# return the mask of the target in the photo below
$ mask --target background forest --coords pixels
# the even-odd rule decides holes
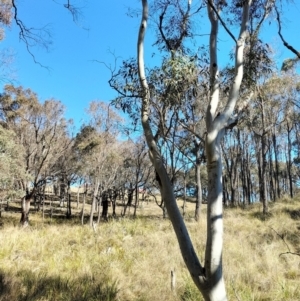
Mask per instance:
[[[226,66],[219,69],[213,50],[213,34],[210,32],[210,44],[199,43],[197,20],[205,15],[209,16],[212,28],[216,21],[235,45],[239,45],[243,32],[235,39],[241,22],[247,19],[242,55],[243,72],[238,92],[238,99],[231,115],[223,125],[220,141],[222,197],[225,225],[225,262],[224,266],[227,292],[231,300],[299,300],[299,223],[300,213],[297,196],[300,184],[300,98],[299,53],[285,39],[281,32],[284,2],[267,0],[260,1],[178,1],[163,0],[148,3],[154,36],[153,56],[159,55],[159,64],[145,68],[146,86],[143,81],[140,58],[120,59],[112,53],[115,66],[99,61],[109,72],[108,84],[116,96],[110,102],[91,100],[86,110],[88,118],[76,129],[73,120],[66,118],[64,103],[55,99],[41,100],[36,92],[7,80],[0,97],[0,209],[1,241],[5,242],[0,257],[3,264],[0,276],[0,300],[148,300],[164,296],[161,300],[202,300],[183,266],[188,264],[181,246],[182,260],[169,221],[169,214],[174,225],[163,177],[156,164],[157,156],[165,170],[181,214],[195,242],[194,247],[202,260],[207,257],[204,234],[207,229],[209,238],[210,225],[205,223],[205,215],[210,221],[211,185],[209,142],[211,131],[208,120],[213,104],[214,93],[218,89],[219,101],[211,122],[225,116],[238,78],[239,66],[238,50],[231,50]],[[35,62],[32,41],[43,43],[43,34],[38,35],[19,18],[17,1],[3,0],[0,5],[0,24],[4,39],[4,31],[14,21],[19,28],[21,40],[27,45],[29,55]],[[264,42],[262,24],[275,21],[281,43],[290,51],[290,57],[281,64],[276,60],[276,46]],[[128,9],[128,16],[142,16],[139,39],[146,19],[147,1],[143,1],[143,12]],[[231,267],[242,264],[253,256],[247,249],[254,251],[253,266],[249,264],[249,270],[229,271]],[[79,10],[70,0],[63,5],[76,20]],[[144,121],[145,111],[155,146],[153,151]],[[205,301],[228,300],[206,295],[200,290]],[[29,255],[30,243],[22,238],[24,234],[34,247],[34,255]],[[34,257],[43,258],[32,271],[30,267],[36,264]],[[157,253],[164,250],[158,260],[147,244]],[[130,279],[130,290],[123,278],[128,274]],[[161,266],[157,272],[150,270],[150,265]],[[250,8],[247,17],[244,12],[248,2]],[[146,271],[146,276],[135,271],[140,270]],[[53,242],[47,241],[46,236],[52,236]],[[150,274],[156,274],[158,279],[151,279]],[[158,263],[165,258],[168,264]],[[11,290],[15,285],[18,292]],[[20,230],[13,229],[20,224]],[[49,250],[56,254],[53,258]],[[259,271],[257,279],[253,275]]]

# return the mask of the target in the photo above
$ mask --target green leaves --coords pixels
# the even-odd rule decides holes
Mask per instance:
[[[26,177],[25,165],[23,159],[24,153],[24,149],[22,145],[18,145],[16,141],[16,135],[11,131],[4,128],[0,125],[0,179],[0,197],[6,197],[12,195],[20,195],[21,191],[15,186],[15,181],[21,180]]]
[[[284,60],[281,68],[282,71],[286,72],[296,67],[296,66],[300,61],[300,59],[297,57],[293,58],[289,58]]]

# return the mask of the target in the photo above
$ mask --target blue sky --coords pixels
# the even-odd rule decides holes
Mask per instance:
[[[128,18],[126,14],[129,1],[124,0],[106,1],[95,0],[91,1],[77,1],[82,13],[82,17],[77,25],[73,22],[71,14],[60,5],[51,0],[23,0],[18,2],[18,11],[20,19],[29,27],[34,27],[38,28],[47,25],[50,29],[52,36],[52,44],[47,52],[43,47],[35,47],[31,49],[38,61],[49,68],[48,70],[34,63],[23,42],[19,41],[18,28],[13,24],[12,28],[6,31],[6,38],[0,45],[0,49],[9,48],[15,52],[15,59],[13,66],[16,71],[16,78],[15,85],[21,85],[25,88],[29,88],[36,92],[41,100],[54,98],[62,101],[67,108],[67,117],[75,119],[76,125],[86,118],[83,110],[88,107],[89,102],[96,99],[106,101],[112,99],[115,94],[109,87],[107,82],[111,74],[104,65],[94,62],[94,60],[104,61],[108,64],[114,64],[114,59],[110,52],[114,52],[118,56],[125,58],[135,55],[136,49],[136,39],[139,22],[138,18]],[[136,0],[133,4],[139,4]]]
[[[102,61],[109,65],[115,63],[111,51],[122,60],[136,55],[136,42],[140,18],[129,18],[126,14],[128,7],[140,9],[140,0],[111,0],[107,1],[99,0],[79,0],[72,2],[80,8],[82,14],[77,25],[73,22],[71,14],[59,3],[67,3],[63,0],[17,0],[19,18],[29,27],[34,27],[38,28],[47,25],[51,32],[52,43],[47,51],[41,47],[35,47],[31,49],[38,61],[49,69],[43,68],[34,63],[24,44],[19,40],[18,29],[14,23],[10,29],[6,31],[6,39],[0,43],[0,50],[9,49],[15,53],[15,59],[12,66],[16,74],[15,85],[21,85],[25,88],[29,88],[38,94],[41,101],[51,98],[63,101],[67,109],[65,117],[74,119],[77,129],[87,117],[84,111],[88,106],[89,102],[93,100],[109,101],[115,96],[115,92],[110,89],[108,83],[110,73],[104,65],[95,62],[95,60]],[[295,48],[300,49],[300,4],[296,3],[292,8],[287,9],[282,19],[284,23],[282,30],[285,37]],[[277,34],[277,28],[274,21],[264,25],[264,37],[277,51],[276,57],[280,66],[284,58],[294,56],[282,47]],[[221,62],[226,62],[229,54],[223,51],[224,47],[228,50],[233,45],[228,35],[223,34],[219,45]],[[152,54],[153,33],[150,29],[146,37],[146,64],[153,64]],[[202,33],[208,33],[204,24],[202,19]],[[1,87],[6,83],[2,82]]]

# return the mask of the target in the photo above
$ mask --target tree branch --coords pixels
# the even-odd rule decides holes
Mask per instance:
[[[300,253],[296,253],[292,252],[291,251],[289,246],[284,239],[284,236],[279,234],[276,230],[271,227],[269,228],[274,231],[282,240],[286,246],[288,250],[288,252],[280,253],[279,256],[286,254],[290,254],[300,256]]]
[[[15,0],[12,0],[12,6],[14,10],[14,12],[13,16],[16,23],[20,30],[19,35],[20,40],[24,42],[27,50],[33,59],[34,62],[42,67],[46,69],[48,69],[47,67],[43,65],[38,61],[36,60],[35,56],[31,50],[30,48],[38,44],[42,46],[47,49],[48,49],[48,44],[50,44],[50,35],[49,31],[45,27],[41,29],[30,28],[26,27],[24,23],[19,19],[18,14],[18,9]],[[41,33],[45,34],[47,38],[42,38]]]
[[[225,23],[222,19],[220,15],[215,7],[211,1],[212,0],[207,0],[207,2],[211,8],[212,8],[215,13],[217,17],[221,23],[225,30],[234,41],[236,44],[237,42],[237,41],[233,34],[231,32],[228,28]]]
[[[300,59],[300,52],[298,51],[286,42],[286,41],[282,35],[281,30],[281,24],[280,15],[276,6],[275,5],[275,9],[277,17],[276,17],[278,24],[278,33],[283,43],[283,45],[291,51]]]

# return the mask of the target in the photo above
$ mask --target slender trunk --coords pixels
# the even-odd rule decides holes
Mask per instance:
[[[183,204],[182,208],[183,210],[183,214],[182,212],[183,217],[185,216],[186,200],[186,172],[184,172],[184,189]]]
[[[68,205],[67,218],[69,218],[69,220],[72,216],[71,205],[71,195],[69,192],[67,195],[68,201]]]
[[[49,208],[50,212],[50,219],[52,222],[52,215],[53,211],[52,204],[52,194],[50,197],[50,205],[49,203],[50,210]]]
[[[266,171],[267,163],[266,154],[267,150],[266,139],[266,134],[263,134],[261,137],[261,153],[262,159],[261,178],[262,181],[261,186],[261,199],[263,206],[263,214],[268,214],[269,210],[268,206],[267,191]]]
[[[139,201],[139,198],[138,185],[136,180],[135,191],[136,191],[135,196],[135,203],[133,216],[136,217],[136,213]]]
[[[269,165],[270,173],[269,171],[270,177],[270,199],[272,199],[275,203],[276,197],[275,178],[274,175],[275,174],[274,169],[272,155],[271,149],[271,145],[270,144],[269,151]]]
[[[117,193],[114,189],[112,200],[112,216],[115,217],[116,215],[116,203],[117,197]]]
[[[239,177],[237,177],[237,205],[239,206],[241,203],[241,198],[239,186],[240,185],[239,181]]]
[[[107,190],[103,191],[102,196],[102,217],[105,219],[103,220],[107,220],[108,216],[108,208],[109,196],[107,191],[105,191]]]
[[[9,209],[9,203],[10,201],[14,201],[13,197],[11,200],[11,198],[7,198],[6,205],[6,209],[4,210],[8,211]]]
[[[79,208],[79,204],[80,194],[80,187],[79,185],[77,192],[77,210]]]
[[[67,186],[66,199],[67,197],[67,213],[66,215],[69,220],[72,216],[71,207],[71,201],[70,186],[70,181],[68,181]]]
[[[97,198],[99,188],[100,184],[98,180],[95,184],[95,186],[93,196],[91,207],[90,215],[90,219],[89,223],[90,227],[93,227],[93,221],[95,209],[95,205]]]
[[[101,220],[101,211],[100,209],[102,205],[103,207],[103,204],[102,197],[103,199],[102,195],[102,191],[100,194],[98,207],[99,207],[97,220],[97,224],[99,224]]]
[[[281,196],[280,184],[279,179],[279,168],[278,155],[278,151],[276,135],[274,132],[272,136],[274,152],[275,166],[275,183],[277,195],[276,194],[276,199],[280,198]]]
[[[221,182],[225,182],[223,184],[223,203],[227,208],[229,205],[229,189],[228,178],[227,174],[224,174],[223,177],[223,181]]]
[[[130,208],[132,204],[133,196],[134,189],[132,187],[132,183],[130,183],[130,188],[128,190],[128,197],[126,205],[124,207],[123,215],[125,216],[128,206],[129,208],[129,210],[130,212]]]
[[[236,184],[237,184],[236,181],[237,178],[235,174],[234,166],[233,169],[232,173],[233,173],[230,179],[231,181],[230,180],[231,192],[231,202],[232,206],[236,207],[238,205],[238,201],[236,195],[236,187],[237,189]],[[234,165],[236,164],[235,162]]]
[[[195,220],[198,221],[200,220],[200,216],[202,201],[202,195],[201,176],[201,159],[198,151],[197,150],[196,161],[196,201],[195,216]]]
[[[45,206],[45,202],[46,198],[45,197],[46,183],[45,184],[43,188],[43,196],[42,201],[43,199],[42,208],[42,220],[44,224],[44,220]]]
[[[86,196],[86,190],[83,194],[82,210],[81,213],[81,223],[83,226],[84,222],[84,212],[85,208]]]
[[[244,207],[246,204],[247,189],[246,172],[245,163],[245,159],[242,159],[241,162],[241,175],[242,185],[241,183],[242,189],[243,205]]]
[[[23,227],[26,227],[28,225],[29,221],[29,217],[30,203],[32,199],[32,195],[30,194],[26,194],[26,196],[22,198],[21,209],[21,217],[20,222]]]
[[[251,197],[253,196],[253,191],[252,187],[253,189],[251,178],[251,172],[250,167],[251,169],[250,156],[248,150],[247,151],[247,183],[248,191],[247,189],[248,194],[247,199],[248,197],[248,204],[250,205],[252,201]]]
[[[291,198],[295,197],[294,196],[293,189],[293,185],[292,168],[292,147],[291,136],[292,126],[291,128],[288,122],[287,123],[287,130],[288,146],[288,150],[287,148],[288,153],[287,158],[288,158],[287,163],[287,169],[289,185],[289,193]]]

